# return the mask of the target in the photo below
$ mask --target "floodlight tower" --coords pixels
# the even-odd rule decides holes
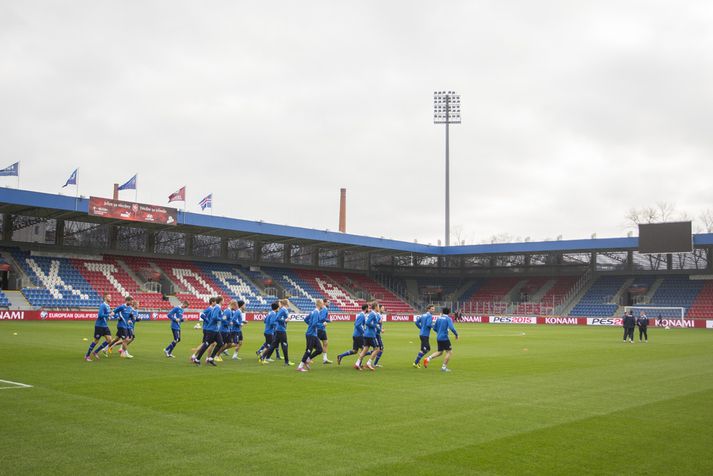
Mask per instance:
[[[460,99],[460,95],[453,91],[436,91],[434,94],[434,124],[445,124],[445,245],[450,246],[450,237],[449,170],[449,124],[461,124]]]

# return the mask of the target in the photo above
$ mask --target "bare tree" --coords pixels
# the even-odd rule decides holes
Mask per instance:
[[[699,217],[700,222],[703,226],[703,230],[708,233],[713,232],[713,210],[707,208]]]

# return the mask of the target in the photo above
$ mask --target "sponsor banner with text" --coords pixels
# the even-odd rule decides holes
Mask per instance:
[[[587,326],[617,326],[621,327],[623,322],[621,318],[605,317],[607,318],[601,317],[603,318],[587,318]]]
[[[567,317],[537,317],[537,324],[554,325],[587,325],[587,318]]]
[[[537,324],[537,317],[513,316],[489,316],[489,323],[496,324]]]

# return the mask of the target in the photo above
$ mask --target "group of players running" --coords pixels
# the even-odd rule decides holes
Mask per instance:
[[[245,302],[232,299],[223,310],[223,297],[210,297],[209,305],[200,315],[203,333],[203,339],[191,356],[190,361],[199,366],[204,354],[208,354],[206,364],[214,366],[233,348],[232,360],[242,360],[238,354],[243,342],[242,327],[245,323]],[[137,301],[127,296],[124,303],[112,311],[110,306],[111,296],[106,293],[100,306],[95,324],[94,338],[85,355],[85,360],[99,359],[100,351],[108,357],[114,346],[121,345],[119,352],[122,358],[133,358],[127,348],[135,339],[134,326],[138,318]],[[337,356],[338,365],[346,356],[357,355],[357,359],[353,367],[357,370],[367,369],[372,371],[381,366],[379,362],[384,350],[382,336],[386,308],[377,302],[362,305],[362,311],[356,316],[352,338],[352,348]],[[444,359],[441,371],[447,372],[452,350],[448,332],[452,332],[458,340],[458,334],[449,315],[451,310],[443,308],[441,316],[433,317],[434,308],[431,304],[424,315],[416,317],[415,323],[419,330],[420,350],[413,364],[414,368],[428,367],[430,360],[443,355]],[[264,320],[264,343],[256,352],[258,362],[264,365],[273,362],[273,352],[279,360],[281,349],[285,366],[295,366],[289,359],[287,335],[287,326],[290,319],[288,299],[283,299],[272,304],[270,311]],[[305,372],[310,370],[316,358],[321,354],[323,364],[333,364],[328,358],[328,340],[326,326],[330,322],[327,299],[316,299],[316,308],[303,319],[307,327],[305,334],[307,346],[296,371]],[[175,307],[168,312],[173,339],[163,351],[167,358],[174,358],[173,351],[181,340],[181,327],[188,302],[184,301],[181,305]],[[425,358],[430,349],[430,331],[436,332],[438,347],[437,351]],[[108,323],[111,318],[117,320],[117,336],[113,339]]]

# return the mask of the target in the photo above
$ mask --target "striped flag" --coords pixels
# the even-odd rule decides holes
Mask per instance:
[[[168,200],[169,203],[176,201],[181,201],[185,202],[185,197],[186,187],[184,186],[177,191],[169,195]]]
[[[212,193],[203,198],[199,203],[200,208],[201,206],[201,210],[205,210],[207,208],[211,208],[212,210]]]

